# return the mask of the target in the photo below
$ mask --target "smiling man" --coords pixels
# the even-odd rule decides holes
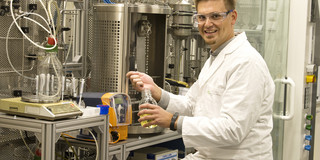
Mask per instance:
[[[197,14],[194,15],[194,21],[198,26],[199,32],[205,41],[211,48],[211,55],[203,67],[198,79],[191,87],[185,96],[174,95],[163,90],[154,83],[151,77],[143,73],[137,72],[130,72],[126,74],[131,81],[136,90],[141,91],[146,88],[150,89],[154,98],[158,101],[158,105],[145,104],[138,107],[142,109],[147,108],[147,110],[141,110],[137,115],[150,114],[149,116],[140,117],[139,121],[151,120],[145,127],[156,124],[162,127],[177,131],[182,134],[183,141],[186,147],[193,147],[198,151],[183,158],[186,160],[272,160],[272,144],[271,133],[273,125],[272,118],[272,107],[273,103],[275,86],[266,64],[264,60],[258,52],[250,45],[244,32],[235,34],[234,29],[238,14],[235,8],[235,0],[195,0]]]
[[[194,15],[194,19],[195,23],[198,23],[198,27],[200,35],[201,35],[207,44],[211,47],[212,51],[214,51],[221,45],[229,40],[234,37],[234,25],[236,21],[237,17],[237,12],[235,9],[235,1],[224,2],[217,0],[213,1],[196,1],[197,10],[198,14]]]

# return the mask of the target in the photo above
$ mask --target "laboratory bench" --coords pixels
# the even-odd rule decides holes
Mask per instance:
[[[120,141],[114,144],[108,144],[108,138],[109,134],[104,134],[105,133],[109,133],[107,125],[108,120],[108,116],[101,116],[81,118],[65,119],[52,121],[46,120],[42,120],[31,118],[10,115],[0,112],[0,127],[34,132],[36,136],[41,143],[41,159],[55,159],[56,150],[59,150],[59,145],[65,145],[65,142],[60,136],[61,133],[67,133],[71,131],[79,130],[85,128],[94,128],[97,133],[97,138],[99,149],[99,160],[112,160],[112,156],[116,156],[118,160],[126,160],[128,155],[130,151],[138,150],[139,149],[156,145],[166,142],[168,142],[179,139],[183,136],[177,132],[171,131],[168,129],[166,129],[162,132],[153,134],[129,135],[128,139]],[[96,149],[96,146],[94,142],[81,141],[76,139],[68,139],[69,144],[73,146],[80,147],[85,147],[93,149]]]
[[[106,140],[107,132],[107,128],[106,126],[108,117],[104,115],[105,116],[101,116],[81,118],[65,119],[52,121],[23,117],[5,114],[0,112],[0,127],[7,128],[15,129],[33,132],[38,135],[38,139],[41,143],[41,159],[51,160],[55,160],[55,145],[59,138],[61,133],[64,132],[82,129],[85,128],[94,128],[98,131],[97,136],[97,140],[99,148],[99,152],[104,154],[99,154],[99,159],[106,159],[105,153],[107,146],[107,138]]]
[[[107,159],[108,160],[113,160],[113,157],[116,157],[117,160],[126,160],[130,151],[138,150],[139,149],[156,145],[166,142],[170,142],[170,141],[179,139],[183,136],[177,132],[170,131],[169,129],[165,129],[163,132],[154,134],[128,135],[128,139],[120,141],[116,143],[112,144],[107,144],[108,146],[106,151]],[[69,143],[73,146],[79,147],[94,148],[96,148],[95,147],[94,143],[81,141],[74,139],[68,139]],[[63,141],[60,142],[64,143]]]

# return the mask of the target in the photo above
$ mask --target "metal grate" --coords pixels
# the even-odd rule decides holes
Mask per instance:
[[[89,12],[88,19],[88,48],[87,61],[88,59],[87,67],[88,75],[90,75],[92,66],[92,62],[93,48],[93,41],[94,37],[93,32],[94,34],[93,21],[94,21],[93,18],[93,7],[89,7],[89,9],[88,14]],[[89,1],[89,6],[93,6],[94,1]]]
[[[22,136],[21,138],[20,131],[16,129],[14,129],[0,128],[0,149],[1,147],[0,154],[0,159],[3,160],[3,159],[10,160],[18,160],[23,159],[28,160],[33,158],[31,154],[23,142],[22,137],[25,140],[31,150],[34,151],[35,147],[35,137],[33,132],[30,132],[22,131]]]
[[[123,28],[122,22],[123,16],[122,12],[113,12],[109,10],[104,10],[104,12],[95,14],[94,21],[94,32],[92,60],[92,76],[90,86],[90,91],[103,92],[121,92],[122,81],[122,66],[123,38],[124,35],[122,34]]]
[[[118,82],[120,63],[120,21],[99,21],[95,23],[98,28],[102,28],[104,29],[94,33],[97,40],[95,44],[95,48],[93,66],[94,66],[93,75],[92,87],[96,89],[102,89],[105,91],[109,91],[114,92],[118,91],[119,87]]]

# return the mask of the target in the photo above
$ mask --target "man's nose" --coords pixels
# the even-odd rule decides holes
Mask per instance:
[[[210,26],[214,25],[214,24],[211,19],[207,17],[204,22],[204,26]]]

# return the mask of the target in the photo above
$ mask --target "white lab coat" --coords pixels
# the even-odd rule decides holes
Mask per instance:
[[[243,32],[235,37],[219,54],[211,65],[211,60],[212,56],[207,60],[199,76],[199,80],[194,83],[185,96],[181,96],[170,94],[170,99],[167,110],[172,112],[177,111],[186,116],[183,120],[182,127],[182,135],[185,147],[194,147],[198,152],[185,158],[198,160],[203,159],[222,160],[272,160],[272,140],[270,134],[273,126],[272,117],[272,108],[274,96],[274,83],[264,60],[261,56],[250,44],[247,40],[246,34]]]

